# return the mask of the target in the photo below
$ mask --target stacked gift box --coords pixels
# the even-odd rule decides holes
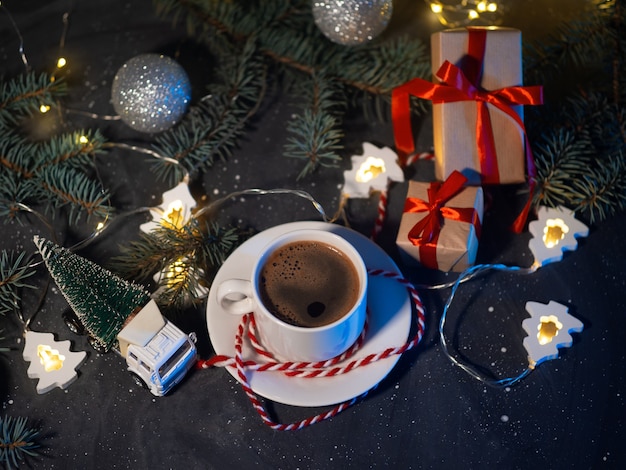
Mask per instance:
[[[393,91],[392,108],[397,151],[407,156],[414,150],[410,119],[410,95],[432,100],[433,106],[433,129],[436,183],[410,182],[404,211],[396,243],[406,260],[416,260],[423,266],[444,271],[461,271],[475,263],[483,211],[482,185],[522,183],[534,170],[523,124],[523,104],[541,104],[541,87],[522,87],[521,33],[514,28],[478,27],[447,30],[433,34],[431,38],[432,65],[435,75],[432,83],[417,78]],[[455,194],[436,194],[454,179]]]

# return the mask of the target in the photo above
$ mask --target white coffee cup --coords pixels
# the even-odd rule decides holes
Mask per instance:
[[[328,231],[313,229],[302,229],[289,232],[275,238],[262,250],[247,279],[227,279],[217,287],[217,303],[228,313],[238,315],[253,313],[261,345],[276,356],[277,360],[314,362],[328,360],[343,353],[357,340],[363,329],[366,316],[367,286],[367,272],[364,261],[356,249],[342,237]],[[316,279],[309,279],[300,270],[286,281],[270,282],[266,262],[277,259],[277,253],[288,252],[290,248],[308,253],[315,251],[316,255],[308,257],[311,264],[318,264],[312,260],[325,259],[328,253],[329,262],[343,265],[336,257],[346,262],[352,271],[345,276],[341,274],[343,268],[322,270],[333,280],[317,274],[311,276],[323,278],[333,288],[315,287]],[[274,302],[275,298],[267,300],[273,295],[266,292],[274,285],[279,290],[285,290],[287,298],[297,304],[294,310],[300,311],[296,323],[302,320],[314,322],[318,320],[315,316],[319,310],[323,310],[319,320],[325,315],[328,323],[318,326],[303,326],[279,316],[279,312],[273,312],[265,305]],[[325,293],[335,293],[323,302],[309,302],[315,290]],[[299,266],[306,270],[309,262],[300,259]],[[335,299],[345,307],[333,309]],[[345,282],[348,286],[334,290]],[[310,321],[303,318],[310,313]],[[295,294],[295,289],[303,289]],[[354,279],[350,283],[345,279]],[[284,255],[291,260],[291,255]],[[307,312],[302,312],[306,305]],[[331,313],[336,313],[334,320]]]

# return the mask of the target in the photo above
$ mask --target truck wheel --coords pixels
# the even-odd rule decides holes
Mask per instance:
[[[132,379],[135,383],[137,385],[141,388],[146,389],[148,389],[148,387],[146,383],[135,373],[134,372],[130,372]]]
[[[68,329],[73,333],[81,336],[84,332],[84,327],[76,316],[72,311],[67,311],[62,314],[63,320]]]
[[[93,349],[97,352],[103,354],[107,352],[107,350],[105,346],[104,346],[100,343],[94,338],[90,336],[88,338],[88,342]]]

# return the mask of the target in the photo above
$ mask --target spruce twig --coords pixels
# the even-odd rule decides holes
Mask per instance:
[[[289,136],[285,146],[285,156],[304,159],[305,164],[298,177],[302,178],[312,172],[319,166],[335,165],[341,158],[342,140],[342,115],[346,107],[359,97],[364,106],[379,110],[382,102],[388,104],[390,92],[397,86],[415,77],[427,78],[430,73],[430,63],[426,48],[421,41],[404,38],[383,42],[374,42],[350,48],[330,42],[314,24],[310,2],[306,0],[276,0],[269,2],[247,2],[241,1],[223,2],[212,0],[156,0],[157,12],[178,22],[186,21],[190,31],[213,48],[226,48],[254,40],[256,45],[256,58],[263,61],[276,72],[278,80],[290,84],[308,84],[311,89],[302,94],[302,86],[294,88],[300,93],[296,99],[305,104],[300,114],[287,125]]]
[[[3,249],[0,255],[0,315],[18,311],[20,302],[19,289],[26,288],[34,289],[36,287],[28,283],[27,279],[34,275],[35,271],[30,265],[30,261],[25,252],[17,254]]]
[[[40,455],[37,450],[40,446],[37,440],[39,434],[39,430],[27,426],[28,420],[22,417],[15,418],[6,416],[0,419],[0,464],[5,464],[7,468],[18,468],[20,463],[26,460],[27,457],[34,457]]]
[[[624,208],[626,199],[626,95],[621,91],[626,85],[626,67],[621,59],[621,52],[626,44],[626,39],[622,0],[612,2],[600,2],[581,19],[563,26],[551,41],[543,41],[527,48],[525,59],[525,73],[539,83],[556,83],[557,87],[546,87],[546,106],[530,110],[527,121],[538,171],[537,186],[534,202],[538,204],[569,206],[589,219],[591,223],[603,220]],[[571,84],[566,81],[564,73],[577,79]],[[568,92],[562,100],[558,99],[564,90]]]
[[[5,221],[15,218],[26,205],[42,206],[47,210],[68,207],[69,223],[74,223],[82,213],[91,216],[105,217],[111,211],[107,203],[109,196],[99,183],[87,176],[86,169],[93,167],[93,158],[102,151],[104,139],[100,132],[76,131],[56,136],[42,142],[32,142],[16,131],[21,122],[41,106],[56,106],[56,100],[65,94],[67,86],[60,80],[53,81],[46,74],[36,75],[32,73],[20,75],[0,85],[0,171],[0,215],[6,216]]]
[[[201,298],[200,292],[209,285],[221,265],[240,241],[240,235],[236,229],[223,227],[209,221],[203,225],[197,219],[193,218],[181,228],[162,225],[122,248],[122,253],[111,261],[111,269],[126,278],[146,281],[156,272],[165,273],[159,278],[157,303],[165,308],[169,307],[178,308],[191,302],[196,304]]]
[[[213,86],[213,93],[192,108],[180,125],[158,137],[154,145],[156,151],[170,160],[160,159],[155,163],[154,170],[159,177],[173,183],[177,183],[187,174],[193,174],[212,166],[216,159],[224,160],[229,156],[245,126],[257,110],[265,92],[265,65],[256,58],[256,47],[253,40],[249,40],[237,55],[232,52],[223,57],[222,82]]]

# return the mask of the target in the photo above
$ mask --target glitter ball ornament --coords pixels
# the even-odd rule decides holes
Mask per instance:
[[[357,45],[371,40],[380,34],[386,27],[392,14],[392,0],[328,0],[320,1],[314,0],[312,7],[314,19],[317,26],[324,35],[334,42],[344,45]]]
[[[114,79],[112,87],[112,102],[115,110],[126,124],[137,131],[155,133],[169,129],[179,121],[186,112],[191,96],[191,86],[187,75],[183,68],[173,59],[157,54],[142,54],[127,61],[118,71]]]

